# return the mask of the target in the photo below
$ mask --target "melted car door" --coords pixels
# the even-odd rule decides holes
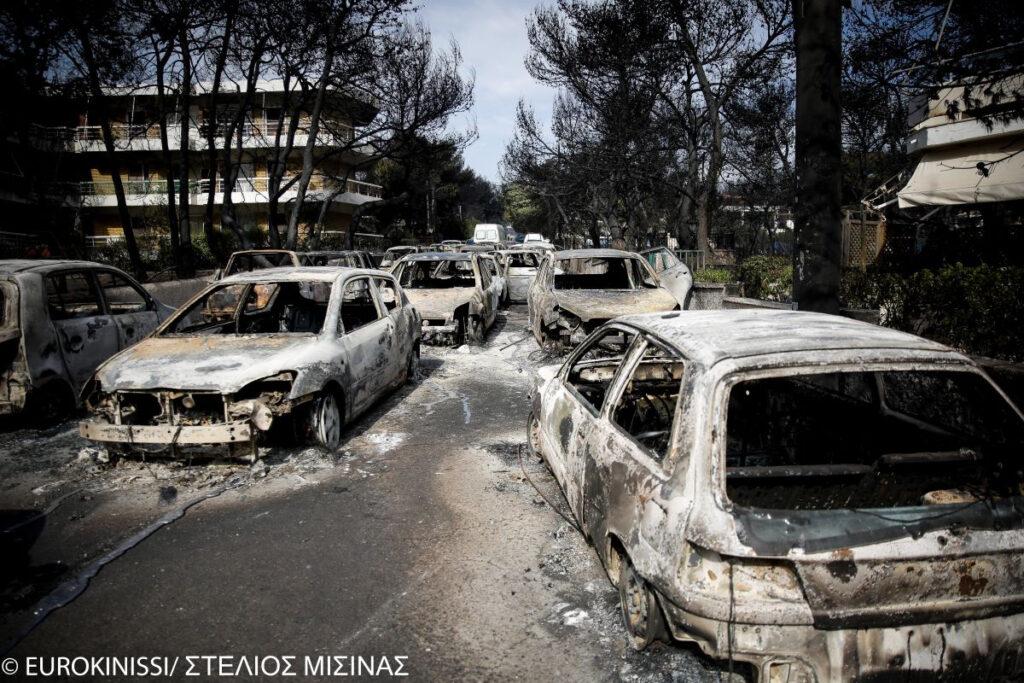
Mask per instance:
[[[621,539],[642,539],[649,547],[660,547],[665,533],[667,502],[661,495],[661,490],[668,477],[664,467],[669,451],[686,363],[677,354],[649,340],[625,367],[613,390],[616,394],[609,402],[602,417],[600,427],[587,434],[583,444],[583,484],[584,512],[582,521],[592,538],[602,537],[611,529]]]
[[[377,277],[373,279],[377,296],[379,308],[383,313],[387,328],[387,334],[383,344],[386,351],[387,374],[382,383],[382,387],[388,387],[400,380],[406,367],[413,341],[413,334],[402,306],[401,297],[394,281],[386,278]]]
[[[636,337],[635,332],[623,328],[611,327],[599,332],[571,356],[563,371],[561,382],[563,394],[556,397],[550,427],[552,440],[561,448],[563,465],[562,486],[578,519],[582,519],[584,496],[583,492],[584,454],[583,444],[596,432],[600,430],[600,415],[619,368],[628,357],[631,346]]]
[[[92,273],[87,270],[58,271],[46,276],[47,304],[50,318],[57,334],[66,370],[77,390],[100,364],[119,350],[119,334],[111,316],[104,312]]]
[[[99,270],[94,272],[108,312],[117,327],[120,348],[126,348],[147,336],[158,326],[159,320],[155,302],[139,288],[117,272]]]
[[[339,333],[342,343],[346,347],[352,386],[347,388],[346,398],[351,401],[351,414],[359,413],[373,402],[381,387],[385,385],[388,366],[388,350],[387,343],[390,336],[389,321],[380,315],[368,277],[357,277],[347,280],[342,292],[339,321]]]

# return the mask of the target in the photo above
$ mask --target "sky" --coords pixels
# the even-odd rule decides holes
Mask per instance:
[[[516,106],[521,97],[533,108],[540,121],[549,120],[554,91],[533,81],[522,64],[529,50],[525,24],[526,18],[538,4],[551,4],[541,0],[423,0],[417,12],[431,32],[435,47],[446,49],[452,37],[457,41],[462,51],[464,76],[475,74],[474,105],[468,116],[457,117],[452,124],[453,129],[462,130],[475,121],[479,138],[464,152],[465,164],[479,175],[495,183],[500,182],[498,165],[507,143],[513,136]]]

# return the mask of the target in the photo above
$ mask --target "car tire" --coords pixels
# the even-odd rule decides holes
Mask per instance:
[[[332,391],[323,391],[313,399],[307,413],[307,433],[313,443],[330,451],[334,450],[340,445],[341,437],[342,420],[341,407],[338,399]]]
[[[75,400],[70,388],[58,381],[52,381],[42,387],[33,391],[29,395],[23,412],[32,426],[39,427],[49,427],[59,423],[69,416],[75,407]]]
[[[405,383],[413,383],[417,381],[419,368],[420,356],[420,349],[419,345],[414,345],[406,368],[405,377]]]
[[[654,641],[664,639],[666,631],[664,619],[656,598],[642,577],[637,574],[629,558],[620,554],[617,559],[618,569],[617,585],[620,598],[621,613],[634,650],[643,650]]]

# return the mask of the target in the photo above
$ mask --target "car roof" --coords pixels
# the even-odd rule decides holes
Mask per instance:
[[[914,335],[852,319],[828,314],[783,310],[752,309],[748,310],[716,310],[626,315],[618,320],[654,335],[675,347],[689,358],[708,366],[723,360],[792,353],[819,351],[893,350],[929,353],[948,360],[952,357],[970,363],[968,359],[943,345]]]
[[[407,255],[401,260],[406,261],[429,261],[452,260],[471,260],[471,253],[467,252],[420,252]]]
[[[70,267],[83,268],[109,268],[121,272],[120,269],[109,265],[90,261],[48,259],[44,260],[22,259],[0,259],[0,272],[7,273],[29,272],[33,271],[45,273]]]
[[[346,275],[365,275],[377,277],[389,276],[384,271],[336,266],[304,266],[302,267],[275,267],[234,274],[219,281],[215,284],[278,281],[313,281],[334,282],[340,277]]]
[[[636,258],[639,256],[635,253],[621,250],[604,248],[599,249],[595,248],[591,249],[577,249],[557,251],[552,254],[555,259],[578,258]]]

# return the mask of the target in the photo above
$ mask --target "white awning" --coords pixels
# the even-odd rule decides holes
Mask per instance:
[[[907,185],[898,194],[900,208],[931,205],[959,205],[1024,199],[1024,137],[1001,137],[987,141],[949,147],[928,152],[923,155]]]

